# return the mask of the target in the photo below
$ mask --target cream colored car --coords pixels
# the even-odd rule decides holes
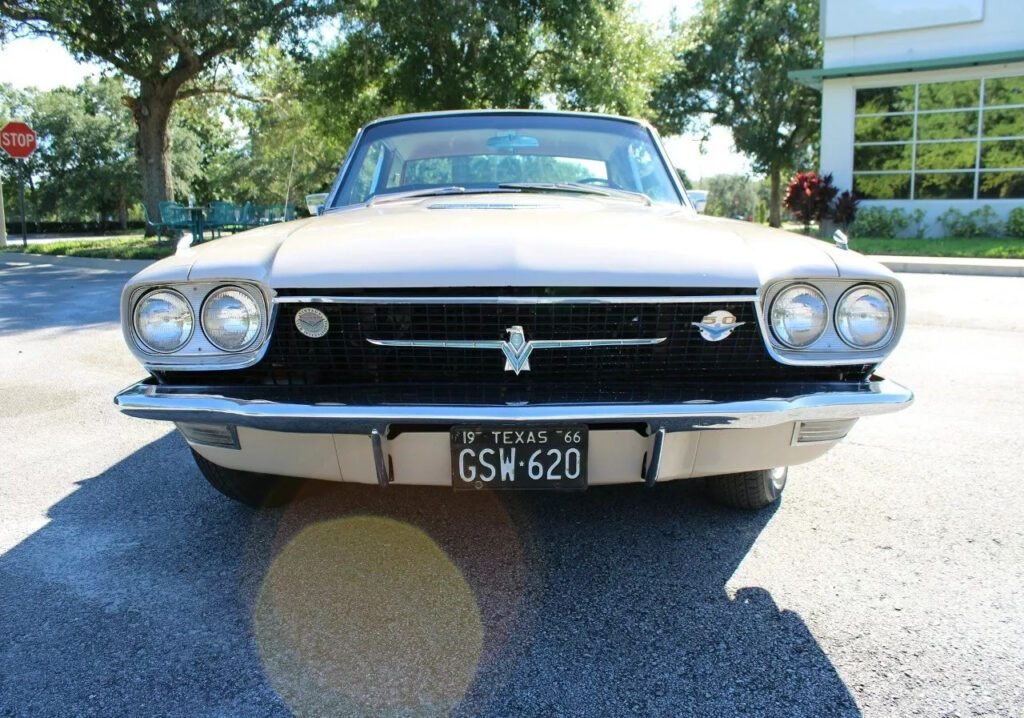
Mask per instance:
[[[913,401],[911,392],[874,372],[899,341],[905,317],[903,286],[887,269],[853,252],[777,230],[700,215],[694,210],[650,125],[619,117],[554,112],[477,111],[403,116],[378,120],[360,130],[317,217],[257,229],[180,252],[143,270],[126,285],[121,302],[125,340],[151,376],[117,395],[119,409],[132,416],[176,422],[204,475],[224,494],[255,506],[282,501],[305,479],[389,485],[432,485],[464,490],[569,490],[604,484],[703,479],[713,497],[737,507],[758,508],[777,500],[790,466],[819,457],[847,434],[859,417],[899,410]]]

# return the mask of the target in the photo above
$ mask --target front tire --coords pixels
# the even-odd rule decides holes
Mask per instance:
[[[215,464],[202,456],[193,449],[192,454],[198,467],[211,486],[226,497],[255,508],[280,506],[289,502],[304,484],[302,479],[250,472],[232,469]]]
[[[788,467],[776,468],[706,478],[706,486],[709,496],[718,503],[734,508],[748,510],[757,510],[767,507],[778,500],[785,486],[788,475]]]

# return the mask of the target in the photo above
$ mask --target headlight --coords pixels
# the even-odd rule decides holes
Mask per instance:
[[[779,341],[791,348],[805,348],[820,338],[827,326],[828,312],[827,304],[822,293],[810,285],[801,284],[789,287],[778,294],[773,301],[770,310],[770,319],[772,330]]]
[[[136,304],[133,319],[136,336],[144,348],[154,353],[172,353],[179,350],[187,344],[193,333],[194,321],[193,311],[187,300],[178,292],[167,289],[158,289],[147,294]]]
[[[887,294],[878,288],[866,285],[853,287],[843,295],[836,307],[836,328],[842,340],[852,347],[859,349],[873,348],[883,343],[889,336],[893,326],[894,313],[892,303]]]
[[[207,297],[202,307],[201,322],[204,333],[214,346],[224,351],[235,352],[248,348],[258,337],[263,322],[259,303],[249,292],[239,287],[230,286],[217,289]]]

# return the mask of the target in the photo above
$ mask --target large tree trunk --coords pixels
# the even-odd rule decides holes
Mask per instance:
[[[770,186],[769,209],[769,223],[771,227],[781,227],[781,168],[776,165],[772,165],[770,169]]]
[[[173,191],[170,161],[168,123],[177,89],[142,81],[139,96],[128,100],[138,130],[136,148],[140,166],[144,204],[151,220],[160,222],[159,203],[173,199]]]
[[[121,230],[127,230],[128,214],[126,198],[126,191],[123,185],[119,188],[118,209],[119,224]]]

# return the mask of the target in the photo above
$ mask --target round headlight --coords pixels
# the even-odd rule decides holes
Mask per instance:
[[[894,313],[892,302],[886,293],[880,289],[872,286],[863,285],[852,288],[843,295],[837,305],[835,318],[837,331],[844,342],[857,349],[866,349],[875,347],[883,343],[889,336],[893,326]]]
[[[209,295],[203,304],[201,320],[203,331],[214,346],[224,351],[235,352],[248,348],[258,337],[262,323],[262,318],[259,304],[249,292],[239,287],[228,286],[218,289]]]
[[[194,319],[192,308],[186,299],[176,291],[165,289],[158,289],[147,294],[136,304],[133,318],[136,335],[143,347],[154,353],[172,353],[179,350],[187,344],[193,333]]]
[[[789,348],[805,348],[820,338],[827,326],[828,314],[827,304],[822,293],[810,285],[801,284],[788,287],[777,295],[771,305],[770,316],[771,327],[777,339]]]

